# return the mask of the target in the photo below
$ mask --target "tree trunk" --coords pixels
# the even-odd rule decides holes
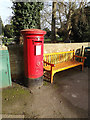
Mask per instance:
[[[52,37],[51,35],[52,42],[56,42],[56,33],[55,26],[56,14],[56,6],[57,2],[53,2],[52,5],[53,3],[52,8],[52,29],[51,27],[52,33]]]

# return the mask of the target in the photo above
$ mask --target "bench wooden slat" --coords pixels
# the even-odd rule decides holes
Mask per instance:
[[[64,71],[65,67],[69,67],[67,68],[71,67],[69,68],[74,67],[78,65],[82,65],[82,62],[72,61],[65,61],[67,62],[63,62],[61,63],[55,64],[55,68],[54,66],[53,70],[59,70],[63,68]],[[51,70],[51,66],[50,65],[48,66],[44,66],[44,70],[45,69],[49,71]]]
[[[61,52],[51,53],[44,53],[45,57],[47,55],[54,55],[67,53],[73,53],[73,51],[69,51],[65,52]]]
[[[63,62],[59,64],[56,65],[53,69],[55,72],[67,69],[68,67],[68,69],[79,65],[82,65],[82,62],[73,61],[75,62],[71,61],[66,61],[68,62]]]

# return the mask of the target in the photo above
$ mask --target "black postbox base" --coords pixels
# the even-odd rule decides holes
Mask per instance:
[[[33,89],[34,88],[38,88],[42,86],[43,84],[43,76],[41,76],[41,77],[33,79],[29,78],[25,78],[24,81],[24,85],[29,88]]]

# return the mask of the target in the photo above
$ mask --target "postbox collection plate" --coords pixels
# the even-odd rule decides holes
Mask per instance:
[[[36,45],[36,55],[41,55],[41,45]]]

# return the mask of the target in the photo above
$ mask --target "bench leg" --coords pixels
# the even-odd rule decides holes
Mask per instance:
[[[51,83],[53,83],[53,75],[51,73]]]
[[[53,83],[53,75],[54,77],[53,67],[51,67],[51,74],[50,72],[51,76],[50,74],[51,83]]]
[[[51,76],[51,83],[53,83],[53,79],[54,73],[52,71]]]

